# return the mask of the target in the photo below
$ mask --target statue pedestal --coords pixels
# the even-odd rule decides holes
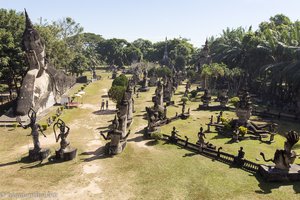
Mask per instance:
[[[143,87],[139,88],[139,91],[142,92],[146,92],[150,90],[150,88],[148,87]]]
[[[290,169],[287,170],[277,169],[273,166],[275,165],[260,165],[259,168],[259,172],[266,181],[300,181],[300,165],[294,164],[292,164]]]
[[[120,143],[116,146],[111,146],[111,142],[109,142],[105,145],[106,151],[107,154],[110,155],[115,155],[119,154],[125,149],[127,142],[127,140],[123,140],[125,141],[120,141]]]
[[[35,161],[42,160],[46,158],[50,155],[50,149],[46,148],[42,148],[42,149],[38,151],[33,148],[30,148],[29,151],[29,158],[31,161]]]
[[[63,150],[59,149],[58,149],[55,151],[56,155],[56,157],[55,158],[59,160],[63,160],[66,161],[74,159],[76,157],[77,149],[75,148],[73,148],[69,146],[67,148]]]

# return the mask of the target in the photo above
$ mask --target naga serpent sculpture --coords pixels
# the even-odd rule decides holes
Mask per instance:
[[[271,162],[275,163],[275,168],[284,170],[288,170],[294,162],[297,156],[298,156],[295,151],[292,151],[292,147],[299,141],[299,136],[297,132],[295,131],[289,131],[286,135],[286,140],[284,144],[284,149],[279,150],[277,149],[274,155],[274,157],[275,158],[266,160],[264,153],[261,152],[260,154],[263,158],[265,162]]]

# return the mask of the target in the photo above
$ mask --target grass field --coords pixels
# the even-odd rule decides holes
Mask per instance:
[[[28,163],[25,158],[28,153],[28,149],[32,144],[31,136],[26,136],[31,131],[20,128],[0,128],[0,193],[6,192],[17,193],[44,192],[52,192],[56,194],[55,199],[300,199],[300,183],[265,183],[260,177],[193,153],[162,141],[155,145],[149,140],[143,140],[142,131],[148,122],[143,118],[145,111],[145,106],[152,106],[151,98],[156,88],[151,88],[150,92],[140,93],[140,98],[135,98],[135,107],[134,120],[131,128],[131,134],[125,151],[121,154],[114,157],[107,157],[102,154],[103,148],[106,142],[99,135],[99,130],[106,130],[110,122],[114,118],[114,114],[102,114],[98,112],[102,98],[106,98],[107,92],[111,85],[112,80],[108,78],[109,74],[101,71],[102,79],[87,86],[82,100],[83,104],[78,108],[65,110],[61,117],[71,129],[68,138],[72,146],[78,148],[78,154],[76,160],[60,163],[47,160],[40,162]],[[276,148],[282,148],[284,140],[282,136],[276,135],[274,144],[270,145],[251,140],[230,144],[229,139],[220,137],[215,133],[206,134],[208,140],[217,146],[222,146],[224,151],[235,154],[242,145],[246,153],[245,157],[253,161],[263,163],[259,155],[260,151],[264,151],[267,157],[272,157]],[[200,102],[188,102],[187,107],[191,109],[191,117],[186,120],[179,120],[160,128],[163,133],[169,134],[175,125],[181,135],[190,137],[192,142],[196,142],[197,136],[200,126],[205,127],[209,117],[217,112],[201,111],[195,111]],[[52,127],[46,130],[47,138],[40,137],[41,145],[50,148],[53,154],[59,143],[55,143]],[[290,129],[300,130],[300,124],[279,121],[281,134]],[[168,116],[172,116],[182,111],[180,106],[170,106],[168,110]],[[184,84],[178,89],[173,97],[177,105],[181,98],[181,94],[184,90]],[[235,117],[234,113],[225,111],[224,115],[230,118]],[[55,107],[52,112],[39,121],[45,123],[46,117],[55,114]],[[115,104],[110,101],[109,110],[115,109]],[[77,85],[70,93],[77,92],[81,85]],[[295,149],[299,153],[300,145],[298,144]],[[300,164],[299,158],[296,163]]]

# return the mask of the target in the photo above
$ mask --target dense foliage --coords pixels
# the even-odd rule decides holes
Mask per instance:
[[[117,103],[117,107],[120,104],[125,93],[126,88],[128,84],[128,78],[123,74],[121,74],[121,75],[115,78],[112,84],[112,86],[108,92],[108,96],[115,102]]]

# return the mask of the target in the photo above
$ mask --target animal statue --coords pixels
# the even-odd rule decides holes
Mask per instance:
[[[275,158],[266,160],[264,153],[261,152],[260,154],[263,158],[265,162],[271,162],[275,163],[275,168],[284,170],[288,170],[294,162],[297,156],[298,156],[295,151],[292,151],[293,146],[299,141],[299,136],[297,132],[293,131],[289,131],[287,135],[286,133],[286,140],[284,144],[284,149],[279,150],[277,149],[274,155],[274,157]]]

